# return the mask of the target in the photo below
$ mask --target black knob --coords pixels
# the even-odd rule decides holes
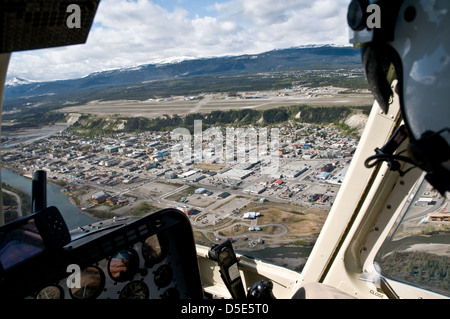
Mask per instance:
[[[265,280],[261,280],[251,286],[248,292],[247,299],[257,299],[261,300],[268,299],[275,299],[272,292],[273,287],[273,283],[270,281]]]

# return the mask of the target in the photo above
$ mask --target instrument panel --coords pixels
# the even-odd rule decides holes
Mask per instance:
[[[81,269],[79,273],[79,286],[75,285],[76,278],[64,278],[57,283],[48,286],[38,291],[34,297],[38,299],[157,299],[181,299],[192,298],[184,277],[183,261],[170,249],[177,244],[164,233],[150,235],[140,243],[140,241],[126,248],[121,249],[110,256]]]
[[[51,249],[20,266],[0,283],[2,290],[10,296],[26,293],[23,298],[49,299],[202,299],[203,295],[192,229],[188,218],[181,212],[175,209],[165,209],[138,219],[132,218],[121,218],[104,221],[81,227],[71,232],[71,241],[61,249]]]

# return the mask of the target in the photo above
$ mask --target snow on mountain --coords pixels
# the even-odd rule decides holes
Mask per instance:
[[[213,77],[231,77],[270,72],[277,72],[299,70],[320,65],[335,66],[347,65],[357,67],[361,66],[361,60],[359,52],[351,47],[340,47],[329,45],[316,45],[300,48],[281,49],[255,54],[206,58],[180,56],[170,59],[162,59],[149,64],[137,65],[95,72],[81,78],[65,80],[41,82],[28,80],[22,77],[16,77],[7,81],[5,89],[5,105],[14,105],[26,97],[28,103],[32,97],[37,103],[41,102],[43,96],[52,96],[52,105],[59,103],[76,100],[84,103],[90,100],[103,99],[146,99],[153,94],[167,93],[169,89],[163,86],[161,81],[184,81],[188,83],[187,78],[204,76]],[[173,91],[182,92],[181,88],[175,87]],[[191,86],[185,91],[194,90]]]
[[[6,81],[5,85],[8,86],[13,86],[13,87],[22,85],[34,83],[35,81],[30,80],[23,78],[17,77],[15,77],[11,79],[7,81]]]

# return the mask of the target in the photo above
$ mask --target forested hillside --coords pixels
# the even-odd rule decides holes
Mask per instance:
[[[394,252],[384,258],[380,264],[383,274],[389,278],[424,288],[428,288],[434,291],[448,295],[450,290],[450,270],[449,257],[445,256],[439,256],[422,252]]]
[[[137,117],[127,117],[115,116],[107,118],[91,115],[84,115],[73,125],[71,129],[83,132],[88,135],[109,134],[120,132],[170,131],[176,128],[181,127],[188,128],[193,134],[194,120],[202,120],[202,124],[205,129],[213,125],[232,125],[237,127],[244,125],[262,125],[266,126],[276,124],[280,124],[289,121],[318,124],[325,124],[334,123],[344,127],[343,123],[349,116],[355,112],[363,113],[367,111],[368,107],[313,107],[306,105],[295,105],[293,106],[276,108],[265,110],[257,110],[247,109],[223,111],[214,111],[210,113],[201,113],[189,114],[183,117],[176,115],[172,116],[166,115],[162,117],[155,118]]]

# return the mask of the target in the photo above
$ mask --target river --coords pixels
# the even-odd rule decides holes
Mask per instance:
[[[258,259],[265,260],[277,265],[283,266],[296,271],[300,271],[303,267],[308,256],[310,255],[312,248],[306,247],[269,247],[262,249],[248,249],[236,252]],[[70,230],[87,225],[96,221],[95,219],[85,214],[70,202],[69,198],[61,191],[59,187],[51,183],[47,183],[47,206],[56,206],[60,211],[69,229]],[[19,132],[7,132],[4,136],[11,139],[1,144],[1,148],[11,147],[21,143],[29,143],[51,135],[63,130],[67,127],[67,123],[58,123],[58,124],[35,129],[23,130]],[[2,168],[1,173],[2,182],[6,183],[25,192],[31,196],[31,179],[25,177],[19,174],[6,169]],[[24,212],[25,214],[30,212]]]
[[[20,144],[27,144],[41,139],[47,137],[64,130],[68,127],[68,123],[56,123],[56,124],[44,126],[36,128],[26,128],[16,131],[11,131],[7,130],[2,132],[2,138],[4,137],[8,139],[1,144],[1,148],[5,148],[12,147],[16,146]]]
[[[301,247],[271,247],[263,249],[238,251],[240,253],[258,259],[263,259],[278,265],[286,267],[293,270],[300,271],[311,251],[311,248]],[[68,197],[61,192],[60,187],[48,182],[47,187],[47,206],[56,206],[60,211],[69,229],[69,230],[95,222],[95,219],[85,214],[71,203]],[[19,174],[6,169],[2,168],[1,173],[2,182],[6,183],[27,193],[31,196],[31,179],[25,177]]]
[[[59,187],[51,183],[47,183],[47,206],[56,206],[60,211],[69,229],[69,230],[74,229],[80,226],[87,225],[97,220],[83,213],[71,203],[68,197],[63,194]],[[1,174],[2,182],[8,184],[25,192],[31,196],[31,186],[32,182],[31,179],[25,177],[17,173],[1,168]],[[29,213],[28,211],[23,213]]]
[[[270,247],[262,249],[237,251],[237,252],[254,258],[268,261],[278,265],[284,266],[295,271],[299,271],[303,268],[304,264],[312,249],[308,247]],[[93,218],[85,214],[78,208],[72,204],[67,196],[63,194],[59,187],[51,183],[47,183],[47,206],[56,206],[60,211],[70,231],[80,226],[84,226],[97,221]],[[55,125],[35,130],[31,130],[24,134],[22,132],[17,140],[12,140],[7,143],[3,143],[2,147],[10,147],[18,143],[25,143],[37,140],[53,134],[66,128],[68,124],[64,124]],[[31,196],[31,179],[25,177],[19,174],[3,168],[1,168],[1,181],[25,192]]]

